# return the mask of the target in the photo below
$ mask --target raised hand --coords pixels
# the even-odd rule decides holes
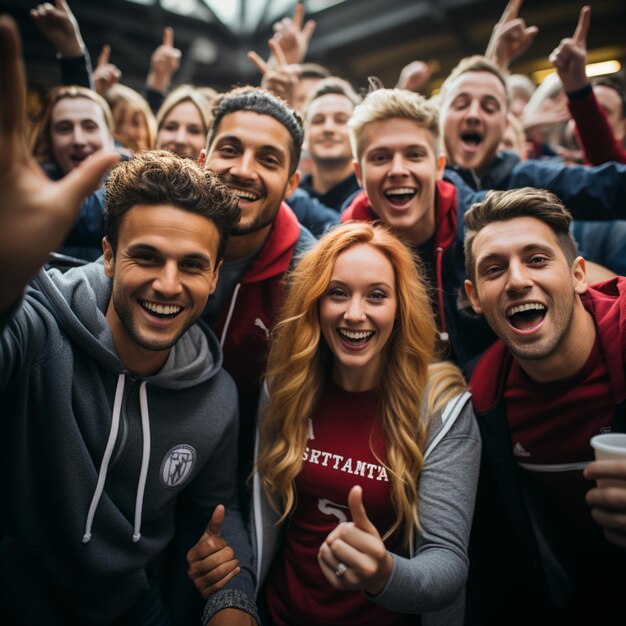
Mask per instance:
[[[190,549],[187,555],[188,569],[188,575],[200,593],[203,599],[207,599],[240,572],[239,561],[235,556],[233,551],[220,535],[220,528],[225,516],[225,509],[223,505],[218,505],[213,512],[211,519],[205,531],[195,546]]]
[[[362,487],[353,486],[348,495],[348,504],[353,522],[341,522],[328,536],[318,551],[318,561],[323,573],[334,588],[341,589],[364,590],[373,595],[379,594],[387,584],[393,569],[393,559],[384,544],[377,529],[368,518],[362,499]]]
[[[248,52],[247,57],[257,68],[262,75],[261,87],[268,90],[280,97],[293,106],[295,98],[295,91],[299,81],[300,70],[298,65],[288,64],[285,56],[280,45],[273,38],[268,42],[272,53],[276,60],[276,65],[272,68],[254,51]]]
[[[119,82],[121,75],[121,71],[113,64],[109,62],[111,49],[109,45],[104,45],[101,50],[95,70],[93,72],[93,78],[96,91],[100,94],[104,94],[112,87]]]
[[[170,27],[166,27],[163,32],[163,39],[161,44],[156,48],[151,57],[150,68],[146,81],[148,88],[155,91],[164,92],[169,88],[174,73],[178,70],[180,63],[182,54],[180,50],[174,47],[174,30]]]
[[[518,16],[523,0],[510,0],[504,10],[499,20],[495,25],[484,56],[495,62],[502,70],[507,71],[511,62],[519,57],[529,48],[538,32],[538,28],[534,26],[527,27],[525,21]]]
[[[592,507],[591,514],[595,522],[604,528],[605,537],[613,544],[626,548],[626,460],[603,460],[590,463],[584,470],[584,476],[589,479],[598,481],[599,485],[587,492],[586,501]]]
[[[273,39],[281,46],[287,64],[302,63],[308,50],[309,43],[316,26],[316,22],[312,20],[308,20],[304,25],[304,6],[302,2],[298,2],[295,6],[293,19],[286,17],[273,25],[274,33]]]
[[[567,102],[567,97],[564,92],[560,92],[555,98],[546,98],[536,110],[531,110],[526,106],[522,115],[522,123],[525,130],[539,127],[548,126],[568,121],[571,117]]]
[[[25,115],[24,108],[26,83],[21,52],[21,44],[15,22],[4,15],[0,20],[0,195],[0,265],[3,269],[0,275],[0,311],[5,311],[19,298],[26,284],[46,261],[49,253],[59,247],[74,222],[82,200],[98,186],[105,172],[119,157],[116,153],[100,151],[88,158],[61,180],[54,182],[47,178],[30,153],[24,135]]]
[[[77,20],[65,0],[55,0],[55,6],[49,3],[41,4],[30,11],[30,15],[42,33],[55,47],[62,57],[69,58],[76,58],[82,56],[85,47]]]
[[[426,63],[422,61],[413,61],[403,67],[399,76],[396,88],[403,89],[414,92],[419,92],[427,83],[432,73],[432,68]]]
[[[590,6],[584,6],[580,12],[577,27],[572,37],[563,39],[551,54],[550,59],[556,70],[566,92],[571,93],[584,88],[589,82],[586,75],[587,47],[587,37],[590,24],[591,10]]]

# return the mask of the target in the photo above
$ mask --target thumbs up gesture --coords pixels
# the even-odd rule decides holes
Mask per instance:
[[[361,486],[353,486],[348,495],[348,504],[353,522],[341,522],[328,536],[318,551],[318,561],[325,576],[333,587],[338,589],[363,590],[372,595],[377,595],[385,588],[393,569],[393,558],[386,548],[377,529],[369,519],[362,500],[363,495]]]
[[[214,511],[207,527],[200,539],[187,553],[188,575],[204,600],[208,599],[212,594],[220,589],[230,580],[240,572],[239,561],[235,556],[233,551],[220,535],[220,528],[225,516],[225,509],[223,505],[218,505]]]

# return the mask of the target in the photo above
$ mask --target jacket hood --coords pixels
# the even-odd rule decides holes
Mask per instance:
[[[110,327],[105,316],[111,294],[112,282],[105,274],[102,262],[100,261],[62,273],[57,270],[41,271],[32,282],[34,289],[29,288],[27,294],[30,298],[42,302],[54,316],[63,332],[74,342],[91,355],[105,369],[117,375],[128,371],[116,354]],[[216,374],[222,363],[221,351],[214,335],[204,324],[197,322],[181,337],[172,349],[165,364],[157,374],[145,378],[152,384],[163,388],[178,389],[188,388],[207,380]]]
[[[262,281],[276,275],[284,273],[290,266],[294,246],[300,234],[300,225],[294,213],[284,201],[280,207],[269,233],[259,253],[243,276],[241,282],[243,284]]]
[[[456,237],[457,221],[457,192],[454,185],[444,180],[440,180],[436,182],[435,201],[435,215],[436,223],[434,237],[434,244],[436,248],[440,247],[445,250],[453,243]],[[356,195],[351,203],[342,214],[341,223],[351,220],[372,221],[380,219],[371,206],[365,191],[361,191]]]

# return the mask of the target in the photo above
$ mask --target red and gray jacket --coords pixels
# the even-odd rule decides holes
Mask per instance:
[[[267,359],[270,334],[283,303],[285,274],[293,265],[296,258],[315,242],[313,235],[300,224],[291,209],[283,201],[263,247],[237,283],[227,304],[222,310],[213,327],[214,331],[220,342],[224,357],[224,367],[236,382],[239,396],[240,422],[239,446],[240,468],[251,462],[255,419],[258,399]]]

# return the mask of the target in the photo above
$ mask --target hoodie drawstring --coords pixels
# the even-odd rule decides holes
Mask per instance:
[[[114,402],[110,433],[109,436],[100,468],[96,488],[89,509],[85,528],[85,532],[82,539],[82,543],[88,543],[91,538],[91,530],[95,513],[103,492],[109,463],[112,455],[119,428],[119,424],[124,390],[125,378],[124,374],[119,374]]]
[[[222,332],[220,339],[220,348],[223,348],[227,332],[234,310],[235,305],[239,290],[241,286],[241,283],[238,283],[235,288],[232,295],[230,304],[228,312]]]
[[[439,245],[436,249],[436,277],[440,324],[442,330],[439,335],[441,341],[449,341],[449,336],[446,330],[445,314],[443,296],[442,268],[443,256],[443,248]]]
[[[139,394],[142,429],[143,445],[142,460],[137,491],[135,509],[134,525],[132,541],[137,542],[140,538],[141,520],[144,494],[149,463],[151,442],[149,417],[146,387],[145,381],[140,384]]]
[[[125,383],[125,376],[122,372],[118,377],[118,382],[114,401],[110,432],[99,471],[97,485],[89,509],[82,542],[88,544],[92,535],[91,531],[95,514],[103,492],[109,465],[117,438],[119,427]],[[142,459],[136,497],[134,523],[132,541],[137,542],[140,538],[141,521],[145,488],[150,457],[150,449],[151,445],[149,416],[146,387],[145,381],[140,384],[139,394],[143,444]]]

